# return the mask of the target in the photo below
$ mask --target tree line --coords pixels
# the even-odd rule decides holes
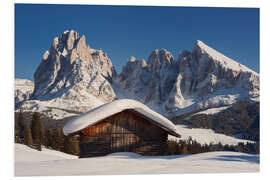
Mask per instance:
[[[40,119],[40,115],[38,112],[34,112],[29,126],[26,124],[22,112],[19,112],[17,120],[15,120],[15,124],[14,139],[15,143],[19,143],[24,144],[40,151],[42,150],[42,147],[46,147],[46,148],[64,152],[70,154],[74,155],[78,155],[79,153],[79,144],[78,140],[76,136],[64,136],[62,129],[56,128],[43,127]]]

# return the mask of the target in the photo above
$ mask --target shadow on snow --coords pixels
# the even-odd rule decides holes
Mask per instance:
[[[208,158],[208,160],[212,160],[227,161],[245,162],[247,162],[259,164],[259,156],[255,156],[241,155],[221,155],[215,158]]]

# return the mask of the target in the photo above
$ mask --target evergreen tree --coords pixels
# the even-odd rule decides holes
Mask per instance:
[[[19,132],[18,133],[18,142],[20,143],[24,143],[24,133],[25,135],[24,130],[24,120],[23,113],[20,111],[18,115],[17,123],[18,125],[16,128],[16,122],[15,125],[15,131]]]
[[[176,141],[172,140],[168,140],[170,141],[167,141],[167,148],[165,153],[168,155],[173,155],[180,154],[181,150],[180,151],[181,147],[180,144]]]
[[[24,137],[24,144],[26,145],[30,145],[28,146],[33,145],[33,141],[30,129],[29,127],[25,125],[24,128],[24,134],[25,132]]]
[[[48,148],[52,147],[53,145],[53,135],[51,131],[47,126],[44,133],[43,143],[44,141],[44,146]]]
[[[53,140],[52,144],[52,148],[58,151],[61,151],[63,148],[64,134],[63,136],[62,130],[60,130],[56,128],[54,128],[53,133],[53,137],[52,135],[53,139],[51,140]]]
[[[17,143],[22,143],[20,142],[19,133],[19,127],[15,119],[14,126],[15,124],[14,133],[14,142]]]
[[[240,142],[239,142],[235,149],[236,149],[237,152],[244,152],[244,143]]]
[[[79,143],[76,136],[68,136],[64,138],[63,147],[63,152],[74,155],[79,155]]]
[[[187,145],[186,141],[182,141],[181,144],[181,154],[188,154]]]
[[[31,128],[32,137],[33,139],[33,143],[34,147],[40,151],[42,150],[41,146],[42,142],[42,127],[40,119],[40,117],[39,113],[35,112],[33,115],[32,119]]]

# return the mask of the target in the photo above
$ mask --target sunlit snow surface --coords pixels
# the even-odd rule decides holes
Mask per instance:
[[[212,108],[202,111],[201,111],[192,115],[193,117],[193,115],[202,114],[211,115],[219,113],[229,108],[231,106],[225,106],[223,107],[216,108]]]
[[[77,157],[64,154],[56,151],[48,150],[44,150],[40,152],[19,144],[15,144],[15,176],[47,176],[60,175],[64,176],[73,175],[99,175],[134,174],[167,174],[171,173],[175,174],[182,173],[214,173],[247,172],[259,172],[259,156],[233,152],[218,152],[204,153],[192,155],[157,156],[142,156],[132,153],[116,153],[101,157],[77,159]]]

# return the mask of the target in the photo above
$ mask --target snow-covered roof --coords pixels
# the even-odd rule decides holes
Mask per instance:
[[[147,107],[147,106],[137,101],[129,99],[120,99],[100,106],[85,113],[71,120],[64,126],[63,131],[64,134],[67,135],[77,132],[91,125],[93,125],[101,121],[106,118],[123,111],[126,110],[131,109],[141,114],[155,122],[160,127],[166,130],[170,134],[176,136],[180,136],[175,125],[169,120],[163,116]]]

